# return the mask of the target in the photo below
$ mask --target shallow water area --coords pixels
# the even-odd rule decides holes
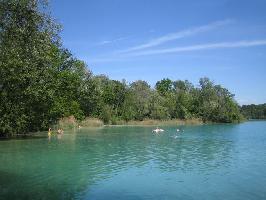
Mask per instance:
[[[196,125],[192,126],[166,126],[162,127],[165,131],[159,134],[152,133],[152,129],[157,127],[126,126],[91,129],[83,128],[75,131],[67,132],[60,136],[54,135],[49,139],[46,133],[36,139],[0,140],[0,199],[182,199],[186,200],[197,199],[266,199],[266,121],[251,121],[239,124]]]

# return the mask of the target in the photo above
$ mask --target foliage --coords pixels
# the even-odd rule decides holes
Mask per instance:
[[[0,95],[1,102],[0,109],[0,133],[5,134],[21,134],[46,128],[51,124],[61,117],[73,115],[79,119],[85,117],[79,102],[80,89],[86,75],[86,67],[84,63],[74,58],[70,52],[61,47],[58,32],[60,26],[54,23],[50,16],[44,12],[46,5],[44,1],[28,0],[1,0],[0,3]]]
[[[58,44],[57,35],[58,26],[54,24],[48,16],[40,12],[37,1],[23,0],[24,1],[12,0],[0,0],[0,7],[0,72],[1,78],[0,82],[1,90],[0,96],[1,101],[0,116],[0,132],[8,134],[23,133],[31,131],[35,131],[47,125],[49,119],[48,115],[53,93],[50,89],[53,77],[51,75],[54,69],[52,65],[54,58],[54,52],[55,44]]]
[[[266,119],[266,102],[265,104],[253,105],[255,104],[247,105],[243,105],[241,108],[241,113],[248,119]]]
[[[161,79],[163,80],[157,82],[155,86],[155,87],[159,94],[164,96],[169,93],[172,92],[173,88],[173,82],[168,78],[164,79]]]

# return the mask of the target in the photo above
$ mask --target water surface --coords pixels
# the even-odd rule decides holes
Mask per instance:
[[[156,135],[151,132],[152,127],[107,127],[99,129],[83,129],[73,132],[67,132],[61,137],[54,136],[49,139],[46,134],[34,139],[24,139],[0,141],[0,199],[91,199],[96,200],[111,199],[180,199],[184,200],[201,199],[237,199],[266,199],[266,121],[253,121],[240,124],[163,127],[166,132]],[[176,128],[182,130],[177,133]]]

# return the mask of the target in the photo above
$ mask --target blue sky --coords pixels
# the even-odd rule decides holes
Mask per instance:
[[[56,20],[62,24],[63,30],[61,34],[64,46],[70,49],[75,56],[85,61],[94,74],[105,74],[112,79],[122,80],[124,78],[129,82],[140,79],[146,80],[153,86],[157,80],[167,77],[173,80],[188,80],[197,85],[199,78],[207,76],[216,83],[223,85],[236,95],[236,99],[240,104],[265,103],[266,99],[266,4],[266,0],[186,0],[182,1],[176,0],[77,0],[73,1],[55,0],[50,0],[52,14]]]

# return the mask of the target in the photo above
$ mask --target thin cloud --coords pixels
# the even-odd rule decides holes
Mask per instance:
[[[126,54],[129,56],[140,56],[149,55],[162,54],[173,53],[190,51],[205,50],[215,49],[226,48],[235,48],[246,47],[259,46],[266,45],[266,40],[254,40],[252,41],[243,41],[229,42],[215,43],[211,43],[205,44],[195,45],[180,47],[171,48],[152,50],[148,50],[132,53]]]
[[[193,28],[184,30],[182,31],[168,34],[161,37],[156,38],[146,43],[120,51],[124,53],[134,51],[145,49],[151,47],[157,46],[167,42],[179,39],[200,33],[204,32],[209,31],[218,27],[233,23],[234,21],[230,19],[226,19],[228,20],[219,21],[206,25]]]
[[[266,44],[266,39],[262,40],[258,40],[246,41],[248,40],[240,41],[228,42],[200,44],[201,45],[194,45],[179,47],[162,49],[150,50],[140,51],[129,53],[124,53],[120,54],[114,53],[102,55],[101,57],[95,58],[83,58],[89,63],[102,63],[106,62],[125,61],[130,59],[134,59],[134,57],[141,56],[145,56],[162,54],[166,54],[182,52],[196,51],[205,50],[219,49],[228,48],[241,48],[257,46],[265,46]]]
[[[113,43],[124,40],[130,38],[128,37],[121,37],[111,40],[105,40],[98,43],[99,46],[105,45]]]
[[[113,42],[110,40],[105,40],[98,43],[98,45],[101,45],[99,46],[104,45],[111,43]]]

